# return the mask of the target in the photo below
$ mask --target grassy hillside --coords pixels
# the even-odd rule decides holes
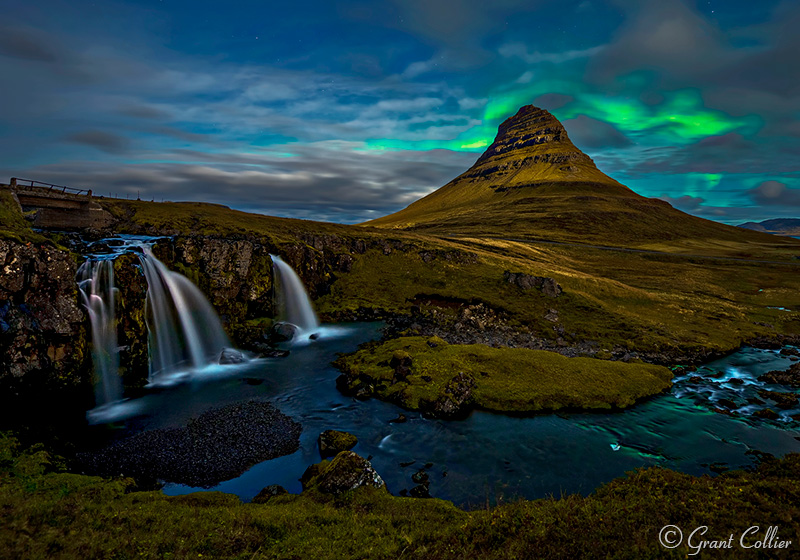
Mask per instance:
[[[10,190],[0,187],[0,239],[3,239],[20,242],[31,242],[36,243],[45,241],[44,237],[32,231],[29,224],[24,218],[18,204],[12,196]]]

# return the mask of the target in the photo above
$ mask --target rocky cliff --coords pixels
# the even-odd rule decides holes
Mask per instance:
[[[76,263],[72,255],[47,243],[20,242],[0,239],[0,263],[2,270],[0,277],[0,382],[4,390],[19,391],[34,385],[55,389],[76,387],[89,382],[85,317],[80,305],[75,281]]]

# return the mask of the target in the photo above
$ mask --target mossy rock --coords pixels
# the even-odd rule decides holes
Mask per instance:
[[[370,487],[380,489],[385,489],[385,484],[383,480],[368,461],[352,451],[342,451],[329,461],[323,461],[310,467],[301,479],[305,491],[318,491],[325,494],[340,494],[364,487]]]
[[[332,457],[343,451],[348,451],[357,445],[358,441],[357,437],[347,432],[334,430],[326,430],[319,435],[318,440],[319,449],[322,458]]]

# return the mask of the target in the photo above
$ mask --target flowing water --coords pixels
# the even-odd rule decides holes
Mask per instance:
[[[298,327],[300,331],[296,338],[305,338],[316,333],[321,326],[301,280],[294,270],[277,255],[270,255],[273,263],[273,268],[278,287],[277,294],[277,300],[280,319]]]
[[[765,371],[787,368],[796,358],[773,351],[748,348],[677,378],[673,389],[623,412],[550,414],[519,418],[476,411],[464,421],[430,420],[377,400],[359,401],[339,394],[334,383],[339,373],[330,364],[340,352],[353,352],[360,343],[380,337],[380,324],[320,326],[297,275],[278,256],[273,259],[284,297],[285,319],[317,337],[293,348],[287,358],[251,360],[235,366],[215,366],[211,357],[228,341],[217,333],[218,320],[195,287],[144,251],[140,261],[149,283],[152,372],[154,380],[168,370],[192,371],[172,385],[125,403],[117,418],[128,415],[127,428],[133,430],[182,426],[205,410],[251,399],[268,400],[303,425],[300,449],[291,455],[257,464],[240,476],[214,487],[249,500],[265,485],[280,484],[293,493],[302,490],[298,480],[308,466],[320,460],[316,439],[321,431],[335,428],[353,433],[360,440],[354,451],[370,459],[393,493],[415,486],[410,477],[424,466],[430,475],[430,494],[468,507],[521,497],[530,499],[575,492],[588,493],[599,485],[638,467],[659,465],[696,475],[752,465],[752,450],[780,455],[800,451],[798,424],[793,418],[800,410],[784,410],[776,421],[751,418],[752,413],[769,405],[758,398],[761,389],[774,389],[756,378]],[[94,340],[99,377],[115,368],[107,358],[117,343],[104,326],[113,320],[114,295],[113,269],[102,259],[84,265],[79,280],[96,332]],[[113,381],[99,389],[98,403],[107,403],[115,397]],[[198,490],[169,482],[163,490],[173,496]],[[402,412],[408,417],[405,423],[390,422]],[[728,415],[713,411],[728,408]]]
[[[431,494],[468,507],[516,497],[535,498],[566,493],[588,493],[601,484],[640,466],[660,465],[693,474],[711,473],[722,467],[738,468],[753,464],[748,451],[757,450],[778,455],[800,451],[798,423],[784,420],[774,422],[736,418],[712,411],[716,397],[707,392],[725,380],[711,377],[699,384],[686,378],[678,379],[672,393],[660,395],[623,412],[552,414],[521,418],[476,411],[464,421],[430,420],[378,400],[359,401],[339,394],[334,384],[339,372],[329,365],[338,352],[354,351],[360,342],[379,336],[379,324],[346,326],[343,337],[322,339],[296,350],[286,359],[256,360],[226,378],[174,389],[151,397],[143,411],[149,427],[177,426],[206,409],[248,399],[268,399],[303,425],[300,449],[292,455],[260,463],[236,479],[223,482],[214,489],[236,494],[248,501],[265,485],[280,484],[293,493],[302,490],[298,480],[308,466],[320,460],[316,438],[325,428],[349,431],[360,439],[354,451],[370,459],[393,493],[414,487],[411,475],[430,462]],[[760,372],[789,366],[789,360],[775,351],[747,349],[706,366],[709,374],[736,368],[737,374],[755,387]],[[197,490],[177,484],[167,484],[166,494],[180,494]],[[409,418],[406,423],[391,423],[402,412]],[[717,390],[734,391],[742,386],[719,386]]]

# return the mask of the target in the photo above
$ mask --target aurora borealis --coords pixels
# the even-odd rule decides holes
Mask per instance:
[[[607,1],[425,0],[310,2],[303,3],[183,1],[71,2],[47,0],[35,3],[6,2],[0,32],[0,70],[7,85],[0,92],[0,180],[17,176],[94,189],[98,193],[162,200],[203,200],[268,214],[358,223],[399,209],[466,170],[493,139],[498,123],[529,102],[552,111],[565,125],[571,138],[608,174],[646,196],[662,197],[687,212],[730,223],[800,215],[800,34],[800,6],[795,2],[612,0]]]

